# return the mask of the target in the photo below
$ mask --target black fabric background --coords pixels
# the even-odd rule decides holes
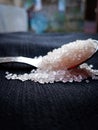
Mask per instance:
[[[32,69],[31,66],[22,65],[16,64],[0,64],[0,130],[37,130],[98,130],[98,81],[93,80],[89,79],[91,83],[87,83],[84,81],[80,83],[64,83],[66,84],[60,82],[52,84],[44,84],[44,85],[30,81],[23,82],[16,80],[7,80],[5,77],[5,72],[7,71],[15,73],[21,73],[28,72]],[[0,56],[23,56],[32,57],[41,55],[45,55],[46,53],[54,48],[58,48],[62,45],[77,39],[85,39],[89,38],[98,39],[98,34],[94,35],[77,33],[77,34],[71,33],[73,34],[49,34],[37,35],[30,33],[23,33],[17,32],[19,33],[0,34]],[[93,64],[96,69],[98,69],[98,51],[88,62],[89,64]]]

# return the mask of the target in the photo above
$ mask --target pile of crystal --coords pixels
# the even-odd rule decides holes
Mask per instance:
[[[91,77],[93,79],[98,79],[98,70],[93,69],[93,65],[88,65],[87,63],[83,63],[92,56],[98,49],[98,43],[96,40],[88,39],[86,40],[79,40],[63,45],[59,48],[53,50],[53,51],[46,53],[48,54],[42,57],[38,57],[38,59],[40,58],[41,60],[39,66],[36,70],[32,70],[29,74],[27,73],[21,75],[13,74],[7,72],[6,74],[6,78],[9,79],[17,79],[23,81],[30,80],[36,82],[43,83],[41,84],[47,83],[62,82],[74,82],[72,81],[80,82],[83,80],[89,78],[87,77]]]

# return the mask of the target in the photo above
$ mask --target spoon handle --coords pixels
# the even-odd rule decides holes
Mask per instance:
[[[0,63],[4,63],[13,62],[24,63],[32,66],[37,67],[39,66],[39,62],[41,62],[37,59],[39,58],[31,58],[20,56],[16,56],[14,57],[0,57]]]

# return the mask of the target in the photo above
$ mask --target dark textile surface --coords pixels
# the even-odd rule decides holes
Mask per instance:
[[[7,80],[5,77],[5,72],[7,71],[15,73],[22,73],[30,71],[31,67],[23,65],[14,64],[10,64],[4,65],[3,63],[0,67],[0,130],[38,130],[76,130],[98,130],[98,81],[93,80],[89,79],[91,83],[87,83],[84,81],[80,83],[64,83],[66,84],[60,82],[52,84],[45,84],[43,85],[29,81],[22,82],[17,80]],[[45,55],[47,52],[64,44],[78,39],[85,39],[89,38],[98,39],[98,34],[94,35],[80,34],[49,34],[37,35],[30,33],[11,33],[9,34],[0,34],[0,56],[23,56],[32,57],[41,55]],[[88,61],[89,64],[93,64],[96,69],[98,69],[98,53],[96,53],[93,58]]]

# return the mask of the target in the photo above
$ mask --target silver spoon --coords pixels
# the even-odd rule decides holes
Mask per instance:
[[[42,57],[34,58],[30,58],[21,56],[11,57],[0,57],[0,63],[6,63],[13,62],[24,63],[32,66],[38,68],[43,68],[43,66],[47,66],[47,64],[49,65],[50,62],[50,67],[51,66],[53,65],[52,61],[50,61],[49,60],[49,64],[47,60],[47,62],[43,63],[45,59],[48,59],[49,57],[47,54],[46,56]],[[94,44],[92,48],[91,49],[93,49],[93,53],[92,50],[89,51],[91,51],[90,53],[92,54],[87,55],[83,61],[83,57],[82,59],[81,57],[82,60],[81,60],[77,62],[77,56],[74,62],[73,60],[72,64],[69,63],[69,64],[67,68],[67,69],[71,69],[74,68],[87,60],[91,57],[92,57],[93,54],[95,54],[95,53],[98,49],[98,42],[97,40],[93,40],[91,39]],[[58,68],[55,69],[60,69],[64,68],[62,66],[61,64],[64,64],[65,67],[67,64],[66,62],[69,60],[70,60],[71,62],[72,58],[67,57],[65,52],[64,51],[65,57],[64,59],[61,59],[61,62],[57,62],[55,59],[55,64],[57,64],[58,64]],[[56,52],[52,52],[50,57],[55,57],[54,56],[54,53]],[[85,51],[81,52],[84,53],[81,55],[85,56],[86,52]],[[87,44],[89,45],[91,43],[85,43],[83,46],[84,48],[85,44]],[[75,54],[71,53],[72,56]],[[71,44],[68,45],[71,46],[73,45]],[[70,51],[70,47],[69,46],[69,51]],[[55,66],[54,64],[54,68],[53,68],[54,70]],[[87,50],[88,52],[89,50],[89,49]],[[61,58],[60,56],[59,58]],[[66,60],[67,58],[68,60]],[[61,66],[62,68],[60,68]]]
[[[0,63],[10,63],[11,62],[22,63],[33,66],[34,67],[38,68],[39,66],[40,61],[41,63],[41,58],[31,58],[20,56],[16,56],[14,57],[0,57]]]

